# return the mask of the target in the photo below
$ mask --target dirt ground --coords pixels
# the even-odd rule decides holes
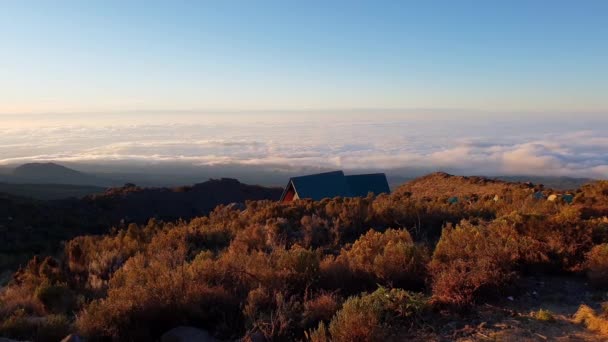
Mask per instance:
[[[511,293],[507,293],[504,297],[489,303],[480,304],[469,312],[457,317],[452,313],[445,315],[445,319],[440,318],[428,323],[428,332],[422,336],[418,333],[407,340],[426,341],[539,341],[608,341],[608,336],[602,336],[592,331],[587,330],[584,326],[574,323],[572,317],[582,303],[598,309],[601,302],[606,300],[607,293],[595,291],[589,287],[584,278],[568,277],[548,277],[528,277],[520,279]],[[548,310],[553,316],[553,320],[543,320],[537,319],[535,314],[539,309]]]

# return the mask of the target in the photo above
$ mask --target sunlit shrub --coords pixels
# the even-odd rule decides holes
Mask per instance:
[[[272,258],[276,263],[276,277],[288,288],[292,290],[303,290],[319,280],[320,258],[319,253],[306,249],[295,244],[291,249],[287,250],[279,249],[272,254]]]
[[[608,319],[599,315],[590,307],[586,305],[581,305],[578,310],[574,315],[573,319],[575,323],[582,324],[590,330],[595,331],[603,335],[608,335]]]
[[[474,225],[465,221],[455,228],[448,227],[444,229],[442,236],[435,250],[429,266],[429,271],[432,277],[433,299],[439,302],[457,305],[467,305],[473,302],[477,294],[482,291],[496,290],[508,284],[515,276],[514,268],[520,257],[519,237],[516,231],[505,225]]]
[[[352,297],[347,300],[331,321],[329,328],[329,332],[333,341],[337,342],[348,341],[383,341],[390,331],[391,326],[398,324],[408,328],[419,320],[422,313],[426,308],[426,300],[420,295],[397,289],[388,290],[384,288],[380,288],[373,293],[356,297]]]
[[[107,298],[93,301],[78,317],[76,323],[79,330],[84,336],[95,338],[131,339],[142,340],[150,339],[180,323],[189,323],[226,332],[238,316],[238,301],[229,293],[221,287],[211,287],[198,281],[189,270],[188,266],[174,268],[160,260],[139,255],[130,259],[111,279]]]
[[[551,322],[555,321],[555,317],[551,311],[543,309],[539,309],[538,311],[532,312],[532,317],[536,319],[537,320],[545,322]]]
[[[423,284],[426,273],[426,264],[429,258],[427,249],[414,243],[409,233],[405,230],[389,229],[383,233],[371,230],[357,240],[350,249],[345,250],[341,253],[340,258],[345,258],[352,271],[370,278],[372,282],[380,282],[406,288],[418,288]]]

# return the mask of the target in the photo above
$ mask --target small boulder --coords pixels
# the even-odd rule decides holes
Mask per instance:
[[[219,341],[212,336],[206,331],[193,327],[184,326],[180,326],[172,329],[167,332],[161,336],[161,342],[216,342]]]

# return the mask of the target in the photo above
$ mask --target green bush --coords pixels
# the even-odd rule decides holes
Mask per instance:
[[[392,328],[403,327],[410,327],[420,322],[421,315],[427,307],[427,301],[422,295],[410,293],[400,289],[393,289],[389,290],[381,287],[372,293],[349,298],[332,319],[329,325],[329,334],[333,342],[362,341],[383,341]],[[322,342],[323,331],[325,327],[322,322],[318,329],[307,334]]]

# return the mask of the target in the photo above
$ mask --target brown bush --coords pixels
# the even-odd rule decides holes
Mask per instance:
[[[471,304],[477,295],[484,290],[499,289],[509,283],[515,276],[514,269],[521,256],[519,237],[516,231],[510,227],[502,224],[486,225],[474,225],[464,220],[457,228],[445,228],[429,265],[429,271],[432,277],[433,299],[438,302],[452,304],[461,306]]]
[[[92,338],[103,338],[145,340],[153,339],[161,333],[179,324],[186,324],[202,326],[220,333],[233,332],[234,322],[238,320],[238,302],[232,295],[222,288],[209,286],[201,282],[186,264],[176,268],[150,256],[139,255],[130,259],[111,279],[107,298],[93,301],[78,317],[76,324],[80,332],[85,336]]]
[[[309,329],[315,326],[320,322],[324,322],[328,323],[339,308],[339,304],[337,296],[335,294],[327,293],[321,293],[321,294],[304,302],[304,310],[302,324],[301,324],[304,329]]]
[[[55,342],[60,340],[68,334],[71,328],[70,322],[66,316],[60,315],[49,315],[44,317],[36,318],[27,316],[24,311],[15,311],[11,316],[0,322],[0,336],[23,340],[31,340],[45,342]]]
[[[608,243],[594,246],[591,250],[587,255],[586,265],[587,271],[587,275],[590,281],[594,286],[603,288],[608,286]]]

